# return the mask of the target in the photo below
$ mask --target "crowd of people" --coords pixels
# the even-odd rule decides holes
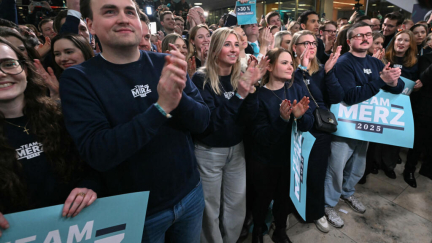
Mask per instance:
[[[430,83],[432,72],[432,48],[431,20],[414,23],[397,12],[386,14],[382,21],[355,13],[348,19],[320,21],[318,13],[308,10],[300,14],[297,20],[284,25],[278,12],[270,12],[256,24],[238,25],[235,10],[224,15],[217,25],[207,26],[202,7],[188,7],[184,0],[175,5],[161,1],[162,9],[158,17],[162,28],[156,33],[150,33],[149,18],[134,0],[67,0],[67,9],[41,20],[37,27],[0,18],[0,233],[13,225],[4,218],[6,214],[64,203],[62,217],[74,217],[100,197],[150,190],[142,242],[243,242],[253,226],[252,242],[263,242],[263,235],[267,233],[266,216],[271,207],[275,228],[272,237],[273,242],[291,242],[286,232],[288,214],[298,214],[289,196],[291,131],[294,121],[301,132],[310,132],[316,139],[309,156],[305,223],[314,223],[321,232],[328,233],[331,225],[337,228],[344,227],[344,221],[334,209],[341,199],[357,213],[364,213],[367,209],[355,194],[355,184],[366,183],[366,176],[381,169],[391,179],[397,178],[393,168],[401,161],[398,147],[336,136],[316,123],[317,113],[329,111],[331,105],[341,103],[352,105],[368,100],[381,90],[400,95],[405,87],[401,77],[416,81],[415,89],[410,95],[415,125],[414,147],[408,151],[403,178],[412,187],[417,187],[414,175],[418,161],[424,156],[420,174],[432,179],[432,156],[428,147],[432,134],[427,122],[432,115]]]

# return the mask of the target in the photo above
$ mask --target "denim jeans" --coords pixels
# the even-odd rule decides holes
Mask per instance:
[[[204,207],[204,200],[201,180],[194,189],[177,204],[172,209],[168,209],[150,216],[151,217],[146,217],[142,242],[149,243],[165,243],[165,234],[170,240],[170,242],[187,243],[200,243],[200,235],[202,227],[202,219]]]
[[[329,158],[327,171],[325,181],[325,206],[336,207],[340,197],[347,198],[354,194],[355,190],[355,186],[364,174],[366,163],[366,155],[368,144],[369,142],[342,137],[334,136],[331,143],[331,153]]]
[[[234,146],[223,148],[210,147],[197,143],[195,145],[195,152],[202,181],[205,201],[205,208],[203,218],[203,228],[201,234],[201,243],[227,243],[236,242],[240,235],[246,213],[246,175],[245,154],[242,142]]]

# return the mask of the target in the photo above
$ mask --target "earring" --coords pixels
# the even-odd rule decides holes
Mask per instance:
[[[297,55],[295,51],[294,53],[294,57],[297,57]]]

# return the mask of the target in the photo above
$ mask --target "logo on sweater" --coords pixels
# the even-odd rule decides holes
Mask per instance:
[[[43,152],[43,148],[41,143],[37,142],[35,142],[24,145],[23,144],[20,148],[16,149],[18,157],[18,160],[25,159],[23,158],[29,159],[37,157]]]
[[[364,73],[369,75],[370,74],[372,73],[371,70],[372,69],[364,69]]]
[[[134,97],[134,98],[139,97],[143,97],[143,98],[147,96],[147,94],[151,93],[151,88],[150,90],[149,85],[136,85],[131,91]]]
[[[404,66],[399,64],[395,64],[394,63],[393,68],[398,68],[402,69],[403,67]]]
[[[224,94],[225,98],[229,100],[230,99],[234,96],[234,92],[232,91],[230,92],[225,92]]]

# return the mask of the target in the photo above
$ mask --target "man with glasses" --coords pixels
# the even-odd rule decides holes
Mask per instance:
[[[330,55],[332,51],[334,42],[335,42],[337,29],[337,25],[336,22],[332,21],[327,21],[325,22],[324,23],[322,29],[320,29],[321,40],[323,40],[324,45],[326,53],[326,54]],[[331,47],[328,46],[330,43]]]
[[[381,23],[379,19],[377,18],[371,18],[371,25],[372,31],[380,31],[381,29]]]
[[[404,87],[404,83],[399,79],[401,72],[399,68],[390,68],[389,64],[385,66],[381,61],[366,54],[373,43],[372,30],[369,24],[360,22],[353,25],[347,32],[347,42],[350,47],[350,51],[340,56],[334,67],[336,75],[345,93],[343,101],[348,105],[354,105],[369,99],[375,95],[382,89],[395,94],[401,93]],[[334,208],[340,199],[344,200],[353,210],[360,213],[364,213],[366,209],[362,203],[354,196],[355,186],[361,178],[365,170],[368,142],[349,138],[335,136],[332,138],[331,149],[332,152],[329,158],[327,172],[325,182],[325,213],[329,223],[335,227],[339,228],[343,226],[344,222]]]
[[[314,11],[310,10],[308,10],[304,12],[298,17],[297,23],[298,21],[302,30],[308,30],[315,34],[315,35],[319,34],[319,18],[318,14]],[[329,57],[327,53],[331,52],[331,48],[333,44],[329,41],[328,43],[324,44],[322,39],[317,38],[318,43],[317,52],[316,56],[322,64],[325,64]]]
[[[403,22],[403,17],[400,13],[396,12],[392,12],[385,15],[384,21],[382,25],[382,32],[385,38],[383,45],[384,48],[387,48],[388,45],[398,30],[399,29],[400,29]]]

